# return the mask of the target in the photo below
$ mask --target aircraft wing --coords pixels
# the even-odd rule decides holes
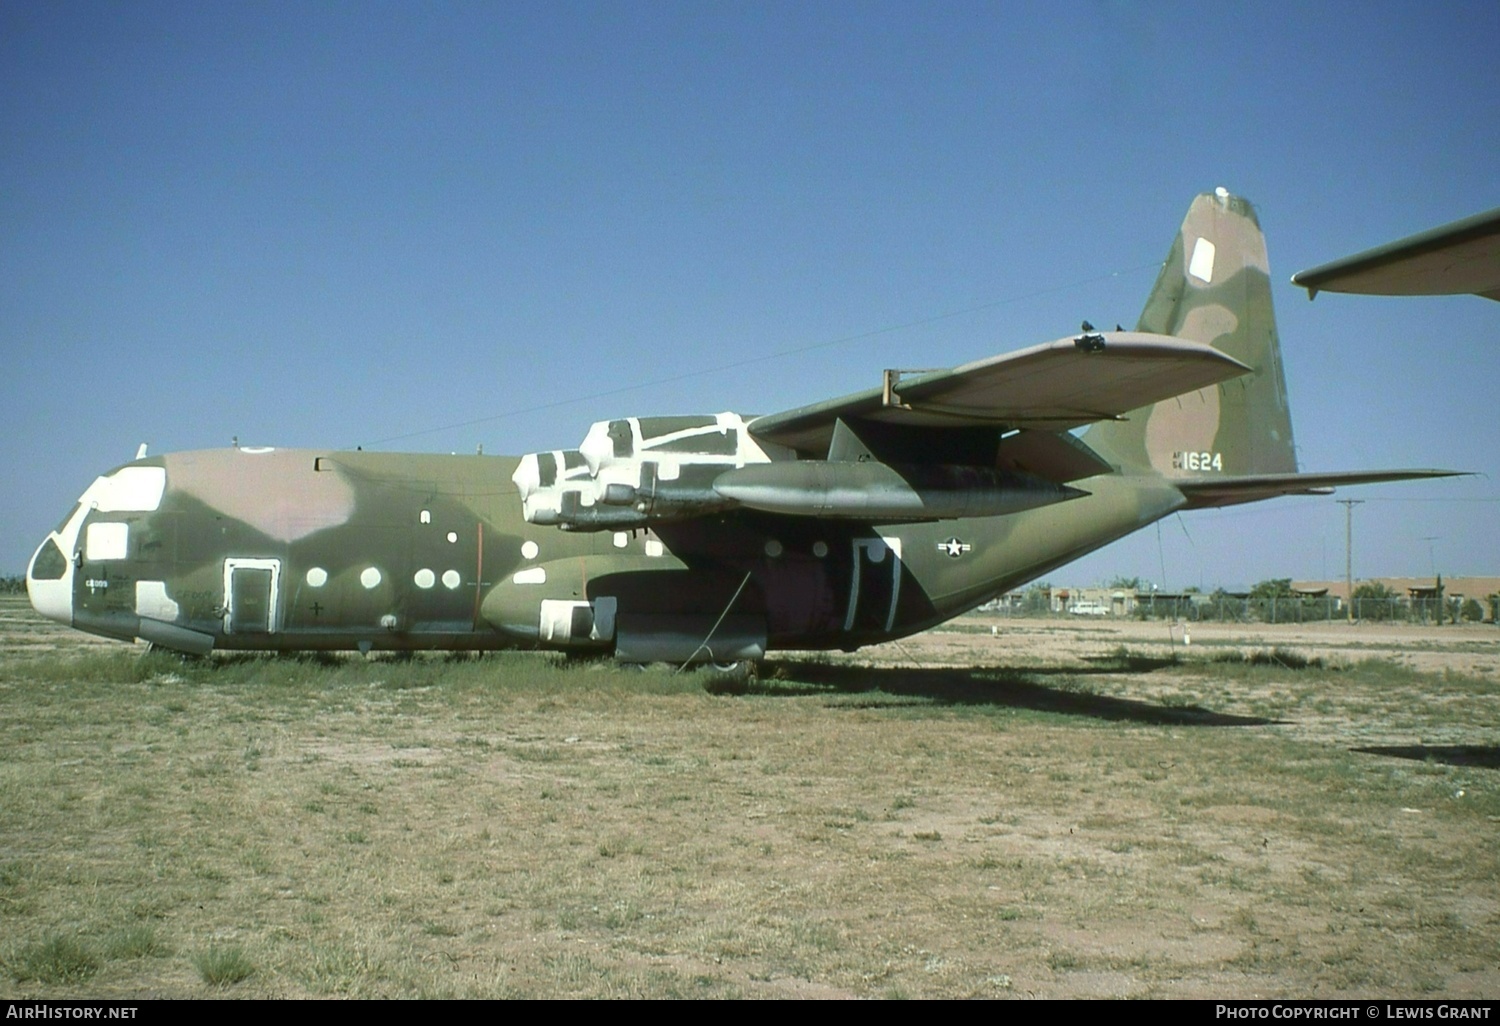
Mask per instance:
[[[1472,294],[1500,302],[1500,207],[1301,272],[1292,277],[1293,283],[1308,290],[1311,299],[1320,291],[1394,296]]]
[[[872,422],[909,427],[971,427],[1020,428],[1056,432],[1115,417],[1139,407],[1222,382],[1252,370],[1248,366],[1207,345],[1171,336],[1134,332],[1096,333],[1086,329],[1083,334],[944,370],[915,373],[905,377],[887,371],[886,386],[755,419],[747,427],[754,436],[821,458],[827,453],[838,421]]]
[[[1233,477],[1213,476],[1173,479],[1171,483],[1188,499],[1188,509],[1219,507],[1289,495],[1326,495],[1338,486],[1380,483],[1403,480],[1466,476],[1466,472],[1437,469],[1395,470],[1250,475]]]

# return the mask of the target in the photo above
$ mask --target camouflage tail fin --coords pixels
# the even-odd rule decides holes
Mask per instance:
[[[1265,243],[1252,204],[1221,190],[1195,198],[1173,244],[1141,316],[1137,330],[1174,335],[1211,345],[1255,369],[1251,374],[1130,412],[1123,421],[1097,423],[1086,432],[1084,441],[1113,463],[1157,470],[1169,476],[1197,476],[1203,472],[1228,476],[1295,472],[1297,468],[1269,280]]]

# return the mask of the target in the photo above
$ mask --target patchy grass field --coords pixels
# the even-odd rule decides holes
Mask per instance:
[[[12,996],[1177,996],[1500,995],[1500,630],[1444,628],[1386,641],[1334,626],[1326,638],[1240,626],[1169,649],[1163,625],[1118,628],[1039,621],[973,621],[853,659],[780,660],[744,695],[711,694],[701,677],[519,655],[478,659],[222,658],[192,663],[52,630],[14,598],[0,605],[0,975]],[[1396,657],[1451,651],[1452,661],[1417,667]]]

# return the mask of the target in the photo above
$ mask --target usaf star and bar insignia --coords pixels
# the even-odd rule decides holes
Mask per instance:
[[[953,537],[946,541],[937,543],[938,550],[946,553],[949,557],[958,558],[971,550],[971,545],[957,538]]]

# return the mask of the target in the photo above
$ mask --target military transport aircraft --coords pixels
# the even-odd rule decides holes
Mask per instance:
[[[26,572],[31,602],[41,613],[85,631],[203,655],[214,649],[492,649],[528,647],[611,654],[623,661],[737,662],[777,649],[851,649],[929,628],[1178,510],[1327,491],[1334,486],[1448,475],[1440,469],[1298,473],[1262,235],[1251,204],[1220,189],[1192,203],[1134,332],[1093,330],[948,370],[885,376],[879,387],[782,413],[628,418],[595,423],[578,447],[511,458],[246,448],[144,456],[100,476],[36,552]]]

